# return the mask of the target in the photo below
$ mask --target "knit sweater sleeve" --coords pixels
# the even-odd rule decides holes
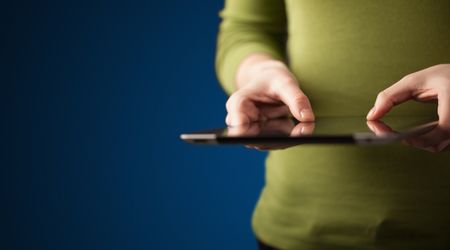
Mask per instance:
[[[220,27],[217,44],[216,65],[216,71],[220,82],[224,90],[229,94],[235,91],[235,80],[237,68],[242,60],[250,54],[259,52],[268,54],[276,59],[285,60],[287,31],[286,17],[284,0],[226,0],[225,7],[220,13],[222,20]]]

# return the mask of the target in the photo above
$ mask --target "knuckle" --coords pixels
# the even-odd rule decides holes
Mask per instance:
[[[229,112],[233,112],[233,111],[242,107],[245,106],[248,101],[248,98],[244,97],[246,96],[242,94],[238,91],[239,92],[236,92],[232,95],[231,95],[226,104],[227,111]]]
[[[232,94],[229,98],[226,103],[226,108],[228,112],[230,112],[237,101],[240,98],[238,92],[236,92]]]
[[[296,96],[294,100],[297,102],[303,102],[308,101],[308,97],[307,99],[306,95],[300,94]]]
[[[245,106],[247,100],[246,99],[246,98],[240,96],[234,103],[235,107],[239,109],[240,108],[244,106]]]
[[[400,81],[400,82],[407,83],[416,83],[421,81],[421,76],[417,73],[411,73],[413,74],[409,74],[403,77]]]
[[[383,90],[377,95],[377,99],[376,100],[375,105],[381,105],[385,106],[386,105],[391,107],[395,105],[397,105],[396,104],[393,98],[390,93],[387,90]]]
[[[225,119],[225,123],[228,125],[232,124],[231,123],[231,118],[229,114],[228,114]]]
[[[225,105],[227,111],[229,112],[231,107],[231,96],[227,101]]]
[[[389,100],[390,99],[390,95],[388,94],[386,90],[382,90],[384,91],[379,92],[377,96],[377,100],[383,102],[385,102]]]
[[[286,75],[286,77],[285,75],[283,79],[282,79],[285,84],[292,85],[298,87],[298,85],[297,81],[294,77],[290,75]]]
[[[301,105],[309,105],[309,100],[306,95],[302,94],[297,95],[294,99],[294,102]]]

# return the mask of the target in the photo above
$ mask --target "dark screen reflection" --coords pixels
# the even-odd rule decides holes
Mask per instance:
[[[371,132],[380,137],[396,135],[422,123],[430,122],[430,118],[418,117],[387,119],[387,122],[379,121],[365,121],[365,119],[360,117],[351,117],[342,119],[323,118],[316,122],[299,123],[292,119],[274,119],[261,122],[242,125],[227,128],[225,134],[228,136],[244,137],[259,136],[283,136],[292,137],[318,135],[349,135],[353,133],[364,133]],[[415,132],[404,136],[401,141],[406,145],[430,152],[436,153],[444,151],[447,149],[450,143],[450,131],[437,124],[437,126]],[[267,143],[249,144],[246,145],[247,147],[262,150],[272,150],[283,149],[299,145],[299,143],[281,143],[265,142]]]
[[[254,123],[242,125],[241,126],[229,127],[226,132],[227,136],[256,136],[260,135],[269,136],[274,136],[278,135],[283,136],[304,136],[311,135],[314,131],[315,123],[299,123],[291,119],[273,119],[264,122]],[[270,143],[266,143],[250,144],[245,145],[249,148],[260,150],[268,150],[283,149],[294,146],[298,145],[298,143]]]
[[[408,138],[403,141],[408,145],[424,150],[435,153],[437,153],[449,150],[450,138],[450,133],[449,129],[444,128],[439,125],[431,131],[422,135]]]

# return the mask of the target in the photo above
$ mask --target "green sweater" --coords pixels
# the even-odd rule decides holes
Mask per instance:
[[[223,21],[220,27],[216,65],[218,76],[225,90],[229,93],[235,91],[234,80],[237,65],[248,55],[255,52],[265,52],[286,62],[299,81],[302,89],[310,98],[316,117],[333,116],[365,116],[374,103],[377,93],[410,73],[438,64],[450,62],[450,0],[398,0],[394,1],[354,0],[341,1],[327,0],[228,0],[221,14]],[[450,249],[450,154],[434,154],[396,144],[386,146],[366,147],[335,145],[320,146],[306,145],[270,152],[266,162],[266,183],[254,212],[252,223],[255,234],[264,242],[283,249],[334,249],[355,247],[355,249]],[[391,112],[390,116],[419,115],[436,115],[436,105],[409,102],[401,105]]]

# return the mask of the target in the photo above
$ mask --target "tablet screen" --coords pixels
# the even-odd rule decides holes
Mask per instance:
[[[318,117],[315,122],[302,123],[290,118],[276,119],[219,129],[208,130],[192,133],[182,134],[181,138],[186,141],[193,143],[226,144],[252,144],[257,143],[261,144],[286,143],[292,143],[296,144],[305,143],[385,143],[404,138],[404,137],[429,131],[436,125],[436,117],[396,117],[387,117],[380,121],[367,121],[365,117]]]
[[[406,131],[412,128],[434,121],[434,118],[426,117],[388,117],[380,121],[367,121],[365,117],[318,117],[315,122],[300,123],[293,119],[286,118],[284,119],[274,119],[260,122],[225,128],[216,132],[218,136],[225,137],[264,137],[268,136],[279,137],[319,136],[341,136],[352,135],[358,133],[372,133],[380,135],[385,134],[394,133],[398,134]]]

